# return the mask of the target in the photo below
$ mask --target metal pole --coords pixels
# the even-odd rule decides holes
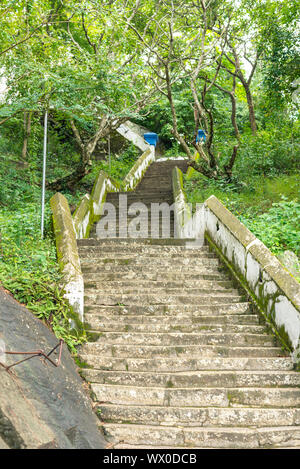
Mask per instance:
[[[41,224],[41,233],[42,239],[44,236],[44,221],[45,201],[45,191],[46,171],[46,165],[47,145],[47,126],[48,116],[48,112],[46,109],[45,113],[44,122],[44,135],[43,156],[43,169],[42,190],[42,203]]]

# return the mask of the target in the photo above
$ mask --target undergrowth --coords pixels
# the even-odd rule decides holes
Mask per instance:
[[[40,227],[40,215],[37,211],[37,204],[29,203],[13,212],[7,209],[1,209],[0,214],[1,237],[0,242],[0,280],[4,287],[10,291],[16,300],[23,304],[48,326],[52,329],[56,336],[64,340],[72,352],[76,352],[76,346],[85,341],[85,332],[79,327],[76,316],[71,309],[68,303],[63,297],[63,289],[59,286],[61,282],[61,277],[56,259],[55,242],[47,232],[45,238],[41,240]],[[49,221],[50,214],[48,209],[45,215]]]
[[[50,328],[58,338],[62,338],[68,346],[72,353],[76,354],[76,347],[86,341],[87,335],[82,326],[63,295],[62,277],[57,262],[55,243],[53,236],[49,201],[53,193],[46,190],[45,223],[44,239],[42,239],[40,230],[41,216],[41,165],[35,164],[31,160],[30,165],[20,166],[15,155],[1,154],[0,162],[0,283],[11,292],[16,300],[23,304]],[[139,156],[138,151],[129,146],[121,155],[112,155],[110,166],[107,161],[94,162],[91,173],[83,181],[79,188],[71,192],[64,192],[70,206],[74,208],[87,190],[91,190],[96,177],[101,169],[120,181],[125,177]],[[48,173],[52,174],[52,167],[49,163]],[[64,170],[57,168],[55,175]]]
[[[188,201],[194,205],[203,202],[213,194],[249,228],[274,254],[278,254],[285,250],[291,250],[300,256],[300,233],[299,229],[300,223],[299,174],[296,174],[265,178],[259,177],[249,177],[247,182],[233,180],[230,184],[227,180],[211,181],[198,173],[194,173],[190,180],[185,176],[185,188]]]

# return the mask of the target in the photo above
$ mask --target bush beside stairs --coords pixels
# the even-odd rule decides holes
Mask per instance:
[[[174,238],[174,220],[171,220],[171,238],[151,239],[151,231],[141,233],[142,238],[119,238],[119,225],[116,238],[98,239],[94,229],[89,239],[78,241],[82,270],[85,281],[85,319],[92,331],[99,334],[96,341],[87,343],[81,348],[80,357],[89,366],[82,371],[84,377],[91,385],[98,412],[107,440],[116,448],[300,448],[300,373],[293,370],[292,360],[271,335],[240,287],[234,283],[214,252],[207,247],[186,249],[186,240]],[[171,174],[175,165],[186,171],[185,161],[170,161],[152,163],[136,190],[128,193],[128,205],[134,202],[143,202],[149,207],[152,202],[173,202]],[[106,199],[118,208],[118,194],[110,193]]]

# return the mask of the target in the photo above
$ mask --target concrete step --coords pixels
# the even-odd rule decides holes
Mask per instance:
[[[157,316],[162,315],[166,316],[179,317],[183,315],[190,315],[194,318],[201,318],[210,314],[221,315],[225,314],[229,316],[234,315],[242,315],[251,313],[252,304],[246,302],[242,302],[233,304],[227,303],[215,305],[155,305],[141,305],[117,306],[85,305],[85,313],[100,314],[116,314],[121,316],[134,315],[145,316],[146,318],[149,316]]]
[[[120,205],[122,209],[129,208],[132,204],[137,203],[142,203],[147,206],[151,206],[152,203],[161,205],[161,208],[163,208],[162,204],[167,203],[171,207],[174,202],[173,194],[169,191],[156,193],[152,193],[148,192],[147,188],[144,188],[144,190],[140,190],[127,196],[127,199],[122,199],[118,197],[120,196],[112,197],[110,196],[106,198],[106,203],[112,203],[118,210]]]
[[[121,246],[125,247],[134,245],[135,247],[140,245],[143,246],[143,245],[153,247],[166,247],[175,248],[179,247],[186,248],[186,244],[195,241],[194,239],[190,238],[175,239],[173,238],[158,239],[140,238],[129,238],[109,239],[97,240],[93,238],[83,239],[77,240],[78,246],[109,246],[107,247],[116,246]],[[208,246],[203,246],[203,248],[208,249]]]
[[[296,426],[289,426],[260,428],[224,427],[220,428],[212,427],[190,427],[178,428],[173,426],[163,427],[140,425],[132,425],[106,424],[104,430],[107,436],[118,443],[134,445],[146,445],[150,442],[154,445],[176,448],[180,447],[194,449],[192,448],[246,449],[278,448],[287,446],[294,447],[300,447],[300,427]]]
[[[204,280],[212,281],[213,280],[217,282],[228,281],[228,277],[217,270],[207,269],[202,271],[206,273],[198,274],[194,274],[190,273],[185,275],[181,273],[170,273],[166,271],[160,272],[138,272],[139,269],[123,271],[121,275],[117,272],[104,271],[94,272],[89,272],[83,277],[91,281],[105,282],[111,288],[110,284],[114,282],[132,282],[132,286],[138,282],[140,283],[145,282],[168,282],[172,283],[192,285],[201,281]]]
[[[103,384],[98,384],[92,383],[91,388],[98,402],[120,405],[183,407],[187,406],[187,402],[189,407],[232,407],[247,406],[275,408],[299,408],[300,404],[300,393],[299,388],[245,387],[236,387],[232,388],[228,387],[211,388],[207,387],[191,388],[178,388],[144,387]]]
[[[238,357],[247,358],[286,357],[286,353],[282,351],[280,347],[258,345],[252,346],[248,345],[238,346],[237,344],[233,345],[186,345],[182,346],[170,345],[155,345],[117,344],[95,342],[93,343],[87,343],[81,348],[80,355],[97,355],[107,357],[152,359],[177,358],[188,358],[192,357],[207,358],[227,358]]]
[[[150,327],[154,326],[183,327],[196,327],[207,326],[207,330],[213,327],[215,328],[232,326],[237,328],[235,331],[244,326],[259,327],[265,327],[263,326],[259,326],[259,317],[256,315],[230,315],[208,316],[200,316],[196,317],[179,315],[174,317],[166,316],[132,315],[125,316],[118,314],[115,315],[112,310],[111,314],[102,315],[87,313],[85,315],[85,319],[88,324],[94,327],[106,327],[118,325],[121,328],[129,326],[130,327]]]
[[[111,322],[105,321],[106,322],[100,321],[96,318],[92,318],[88,317],[86,321],[91,331],[106,332],[131,332],[154,333],[170,332],[195,333],[199,332],[214,333],[261,333],[267,332],[265,326],[253,325],[235,325],[207,324],[203,325],[199,324],[173,324],[171,318],[169,318],[170,323],[142,324],[120,324],[115,318],[111,318]]]
[[[126,333],[108,332],[102,332],[97,341],[98,344],[118,344],[123,345],[127,344],[136,345],[166,345],[182,346],[189,345],[213,345],[224,346],[254,346],[269,347],[275,345],[275,338],[266,334],[236,333],[158,333],[141,333],[130,332]]]
[[[157,239],[176,238],[176,232],[172,229],[162,232],[160,231],[158,235],[157,234],[153,235],[150,231],[139,231],[134,233],[130,232],[125,228],[120,231],[118,230],[106,230],[96,231],[90,233],[91,236],[98,240],[107,239],[113,240],[117,240],[127,235],[133,239],[143,238],[147,237],[150,239]]]
[[[148,247],[144,250],[144,253],[138,250],[135,253],[131,250],[126,253],[121,250],[118,251],[114,249],[108,250],[106,252],[100,247],[80,247],[79,250],[80,256],[83,260],[92,259],[96,261],[104,259],[110,259],[119,260],[128,259],[131,261],[138,258],[138,260],[145,259],[146,263],[150,259],[152,263],[161,262],[162,258],[166,261],[166,260],[171,263],[175,262],[176,264],[188,264],[191,262],[195,264],[195,257],[200,260],[205,259],[218,259],[216,254],[205,251],[187,249],[181,252],[171,252],[165,253],[158,250],[150,251]]]
[[[207,292],[203,292],[203,294],[194,294],[194,295],[186,293],[181,295],[179,294],[171,293],[167,294],[166,292],[148,294],[146,293],[134,292],[127,294],[118,293],[110,295],[106,293],[100,292],[91,293],[87,289],[84,299],[86,305],[90,305],[94,304],[101,305],[136,305],[140,304],[149,305],[169,304],[188,305],[215,305],[227,303],[229,304],[242,302],[244,298],[240,296],[229,293],[221,292],[216,292],[210,296]]]
[[[101,404],[97,408],[102,421],[119,424],[125,424],[129,422],[134,425],[155,425],[166,426],[215,427],[228,427],[229,422],[234,427],[256,427],[300,426],[300,409],[257,408],[249,407],[234,408],[202,407],[176,407],[154,406],[143,407],[131,405],[123,405]]]
[[[141,279],[143,276],[164,275],[164,273],[172,278],[178,274],[178,279],[183,276],[189,279],[196,279],[204,275],[220,275],[224,277],[223,270],[219,270],[219,265],[205,265],[201,259],[196,267],[195,265],[191,270],[188,266],[181,266],[179,267],[171,265],[173,264],[158,267],[151,264],[138,265],[124,261],[123,263],[103,262],[99,263],[91,260],[81,260],[81,268],[83,273],[97,273],[104,274],[107,270],[109,274],[113,274],[117,272],[120,277],[125,274],[140,275]]]
[[[125,293],[137,291],[150,292],[159,292],[163,290],[168,293],[170,292],[189,291],[193,294],[197,292],[209,291],[228,292],[234,292],[238,295],[238,290],[234,289],[231,281],[219,281],[199,280],[198,282],[191,285],[191,282],[186,280],[177,282],[141,280],[137,279],[133,281],[128,280],[122,281],[107,281],[101,280],[99,281],[91,280],[89,275],[84,280],[85,289],[94,289],[98,291],[103,291],[108,292],[115,291]]]
[[[157,299],[169,297],[169,295],[184,296],[189,295],[192,301],[196,297],[200,296],[216,298],[219,296],[228,296],[239,297],[239,291],[232,288],[223,288],[220,286],[216,285],[213,291],[205,286],[202,289],[201,282],[198,288],[167,288],[156,286],[149,288],[144,287],[137,282],[136,288],[125,287],[121,288],[102,288],[101,282],[90,282],[86,281],[85,286],[85,291],[87,295],[95,293],[104,296],[108,296],[115,295],[116,292],[123,297],[130,295],[138,295],[142,294],[147,295],[156,295]],[[162,302],[165,302],[164,298]]]
[[[125,272],[140,272],[141,275],[146,274],[160,274],[166,271],[170,274],[174,274],[178,273],[182,275],[200,275],[220,273],[218,269],[218,259],[199,259],[197,265],[174,265],[176,262],[169,264],[162,262],[160,265],[157,261],[155,265],[150,261],[149,263],[146,259],[144,264],[135,260],[123,259],[116,260],[114,259],[97,259],[97,262],[93,259],[81,259],[81,268],[83,273],[88,272],[104,272],[108,270],[112,273],[117,271],[121,275]]]
[[[270,387],[300,387],[300,373],[293,371],[254,371],[250,370],[244,371],[240,371],[236,370],[232,371],[208,371],[170,372],[166,373],[133,371],[110,371],[102,370],[86,369],[81,371],[85,379],[90,383],[107,384],[119,386],[149,387],[160,388],[201,388],[205,387],[210,388],[228,388],[240,387],[244,388],[253,387],[261,388]],[[299,390],[299,402],[300,400],[300,388]]]
[[[223,371],[227,370],[236,371],[244,370],[259,371],[293,371],[293,364],[290,357],[235,357],[227,358],[217,356],[204,358],[201,356],[191,356],[187,358],[178,357],[176,358],[168,358],[161,356],[157,358],[121,358],[101,356],[81,353],[80,355],[82,360],[94,369],[111,371],[112,370],[118,371],[161,372],[187,372],[208,370]]]
[[[127,201],[127,206],[130,206],[130,204],[135,202],[154,203],[162,203],[168,200],[168,201],[173,202],[173,192],[169,189],[163,190],[163,189],[156,191],[152,191],[149,187],[145,188],[139,187],[136,191],[132,192],[124,193],[117,193],[111,194],[113,193],[107,195],[106,202],[112,203],[118,205],[121,203],[124,204],[126,200],[123,195],[126,195]]]
[[[110,226],[114,226],[118,229],[126,227],[134,223],[136,225],[143,222],[143,227],[146,231],[148,227],[151,230],[151,221],[153,224],[153,229],[157,229],[157,227],[163,227],[174,226],[174,218],[172,214],[169,219],[169,217],[162,218],[154,217],[152,219],[150,212],[148,212],[148,215],[143,212],[140,214],[134,213],[131,215],[124,216],[119,219],[118,214],[108,217],[106,214],[103,218],[103,223],[105,223],[104,227],[108,227],[108,222]],[[143,228],[138,228],[141,230]]]
[[[192,447],[186,447],[178,446],[174,447],[161,445],[149,445],[145,446],[138,444],[133,445],[120,443],[116,443],[111,446],[115,449],[125,449],[129,450],[132,449],[137,450],[141,450],[146,449],[156,451],[163,449],[171,449],[175,451],[180,450],[187,450],[187,448],[191,451],[191,453],[196,449],[206,449],[208,448],[203,448],[195,446]],[[284,445],[277,448],[277,447],[273,446],[272,449],[300,449],[300,442],[298,442],[294,441],[295,446],[286,446]],[[216,448],[210,447],[209,449],[216,450],[214,449],[219,449],[221,448]],[[226,449],[239,449],[237,448],[230,448],[230,447]],[[266,449],[270,449],[267,445]],[[158,459],[159,461],[159,457],[157,457]]]
[[[79,244],[79,252],[83,254],[87,252],[96,252],[121,254],[123,255],[129,253],[136,255],[138,254],[142,255],[146,253],[159,255],[186,255],[190,256],[207,253],[208,254],[212,254],[209,250],[208,246],[204,246],[196,249],[189,249],[185,246],[155,245],[134,242],[133,238],[131,243],[116,243],[104,242],[101,240],[93,240],[95,244]]]
[[[203,267],[219,267],[219,259],[215,258],[209,258],[203,257],[195,259],[196,258],[181,258],[168,260],[168,258],[155,258],[147,256],[135,257],[123,256],[125,257],[112,257],[98,256],[100,257],[82,258],[81,261],[81,265],[83,270],[91,265],[102,266],[109,263],[111,269],[114,264],[118,268],[124,266],[136,266],[146,268],[151,271],[160,269],[173,271],[182,271],[183,266],[188,270],[192,269],[200,272],[204,270]]]

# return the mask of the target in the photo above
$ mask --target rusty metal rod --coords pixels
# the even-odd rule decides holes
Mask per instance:
[[[6,371],[8,371],[13,367],[19,364],[29,360],[32,358],[39,356],[49,361],[52,365],[56,367],[60,366],[62,353],[62,347],[64,342],[61,338],[59,342],[47,355],[43,350],[32,351],[30,352],[7,352],[6,350],[5,354],[10,355],[30,355],[30,356],[23,359],[12,364],[8,366],[0,362],[0,365],[6,369]],[[50,356],[59,346],[59,356],[57,362],[55,362],[51,359],[49,358]]]

